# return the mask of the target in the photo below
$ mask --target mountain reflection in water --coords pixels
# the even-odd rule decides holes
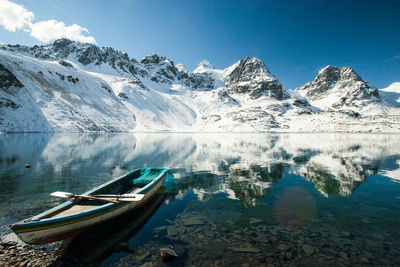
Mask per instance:
[[[80,193],[138,167],[164,167],[170,169],[177,182],[176,191],[166,199],[162,200],[163,204],[135,235],[129,231],[121,240],[129,240],[130,248],[147,252],[141,256],[125,253],[114,253],[107,245],[103,266],[131,264],[139,265],[157,259],[159,247],[172,244],[186,256],[174,265],[224,265],[246,263],[251,265],[297,263],[309,264],[338,262],[344,265],[357,264],[395,264],[400,257],[398,251],[400,232],[400,155],[400,136],[392,134],[299,134],[151,133],[131,134],[0,134],[0,230],[4,230],[6,225],[33,215],[63,201],[49,198],[49,192],[63,191]],[[24,169],[26,163],[32,164],[32,168]],[[88,251],[85,256],[89,259],[93,258]],[[245,261],[252,255],[250,262]]]

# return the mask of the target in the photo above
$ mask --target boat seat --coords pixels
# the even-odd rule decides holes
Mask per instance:
[[[75,205],[71,207],[51,217],[59,217],[67,215],[69,215],[80,212],[97,207],[99,206],[97,205]]]

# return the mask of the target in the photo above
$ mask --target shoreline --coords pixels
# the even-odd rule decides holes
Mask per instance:
[[[59,252],[57,248],[53,248],[58,244],[50,244],[48,247],[44,246],[36,246],[22,243],[22,242],[4,240],[0,240],[0,266],[22,266],[26,267],[41,266],[89,266],[97,266],[94,264],[84,264],[80,263],[77,259]]]

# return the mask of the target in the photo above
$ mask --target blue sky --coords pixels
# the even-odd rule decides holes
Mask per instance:
[[[272,73],[288,88],[294,89],[313,79],[320,68],[327,65],[350,66],[367,81],[379,88],[386,87],[392,83],[400,81],[400,0],[372,0],[356,1],[328,0],[236,1],[232,0],[222,1],[190,1],[146,0],[140,1],[118,0],[110,1],[88,0],[41,0],[0,0],[0,8],[7,1],[20,5],[33,14],[29,19],[30,26],[12,31],[0,26],[0,41],[13,44],[17,43],[26,45],[43,44],[43,40],[53,37],[45,31],[55,23],[46,28],[38,22],[51,20],[64,23],[56,29],[65,29],[76,23],[78,28],[73,32],[94,39],[99,46],[110,46],[126,52],[132,57],[138,59],[150,53],[164,55],[178,63],[183,63],[192,71],[202,59],[207,59],[217,68],[224,68],[247,56],[254,56],[262,59]]]

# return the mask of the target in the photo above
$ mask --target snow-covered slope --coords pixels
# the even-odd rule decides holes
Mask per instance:
[[[400,82],[394,82],[396,83],[392,83],[389,87],[381,89],[380,90],[379,92],[384,102],[389,105],[395,107],[400,107]]]
[[[294,92],[286,89],[270,72],[263,62],[253,57],[248,57],[225,69],[215,69],[210,62],[203,60],[192,73],[182,64],[175,65],[172,60],[152,53],[138,61],[129,57],[126,53],[110,48],[100,48],[92,44],[74,42],[67,39],[61,39],[47,45],[30,47],[15,45],[0,45],[0,132],[30,131],[47,132],[102,131],[242,131],[248,132],[259,131],[400,131],[398,104],[394,105],[391,88],[381,99],[379,91],[365,82],[350,68],[325,67],[314,80]]]
[[[3,83],[0,91],[1,115],[1,131],[75,131],[79,130],[94,131],[115,131],[128,130],[136,126],[134,115],[121,102],[118,98],[111,94],[107,85],[101,80],[72,66],[65,67],[56,61],[48,61],[20,55],[10,54],[0,50],[0,60],[1,78],[10,77],[14,82],[8,86]],[[121,125],[121,121],[126,122]]]

